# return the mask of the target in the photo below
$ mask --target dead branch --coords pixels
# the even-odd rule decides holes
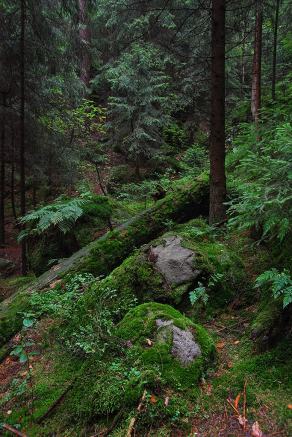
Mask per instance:
[[[21,432],[15,428],[7,424],[3,424],[2,426],[3,428],[20,437],[28,437],[27,434],[25,434]]]

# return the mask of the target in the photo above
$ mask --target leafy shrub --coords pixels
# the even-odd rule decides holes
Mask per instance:
[[[277,269],[273,268],[272,269],[264,272],[257,277],[255,284],[255,288],[267,288],[271,290],[274,298],[276,299],[282,296],[283,300],[283,308],[291,304],[292,300],[292,278],[287,270],[280,272]]]

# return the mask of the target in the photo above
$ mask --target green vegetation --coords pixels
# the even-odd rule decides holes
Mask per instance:
[[[117,0],[1,0],[0,9],[0,434],[36,437],[111,437],[278,436],[289,437],[292,433],[292,374],[291,167],[292,136],[291,33],[292,10],[289,0],[229,0],[161,0],[149,1]]]

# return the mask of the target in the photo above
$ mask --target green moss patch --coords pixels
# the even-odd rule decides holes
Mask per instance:
[[[204,368],[213,355],[214,347],[212,340],[205,329],[199,325],[194,324],[179,312],[173,308],[167,305],[152,302],[143,304],[131,310],[119,324],[117,328],[117,335],[133,345],[130,349],[131,353],[137,354],[142,363],[147,366],[158,366],[159,370],[163,379],[171,386],[176,388],[180,387],[189,388],[196,384],[201,375]],[[172,337],[171,332],[162,342],[159,338],[156,322],[159,319],[164,320],[171,320],[175,326],[183,330],[188,330],[192,332],[196,341],[200,346],[202,354],[194,359],[190,365],[186,366],[182,365],[177,358],[173,357],[171,352],[172,346]],[[148,345],[150,340],[151,346]]]

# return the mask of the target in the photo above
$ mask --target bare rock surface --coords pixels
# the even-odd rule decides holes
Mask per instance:
[[[164,277],[167,283],[173,285],[179,285],[194,280],[201,272],[195,268],[194,263],[195,255],[193,251],[182,246],[182,237],[172,236],[163,238],[165,243],[152,248],[152,257],[155,261],[155,265],[157,269]]]
[[[192,333],[190,330],[185,330],[181,329],[174,325],[171,320],[167,320],[157,319],[156,324],[158,328],[159,337],[158,337],[160,341],[167,341],[168,336],[172,333],[172,349],[171,351],[172,355],[178,359],[182,365],[187,366],[193,362],[197,357],[201,355],[201,351],[200,346],[196,342]]]

